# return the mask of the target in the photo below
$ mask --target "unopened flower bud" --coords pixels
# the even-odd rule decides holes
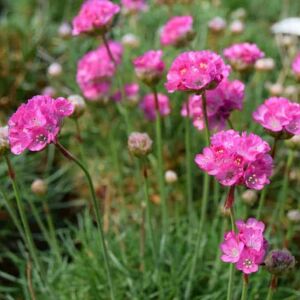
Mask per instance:
[[[239,20],[234,20],[230,25],[229,27],[232,34],[236,34],[236,35],[240,34],[244,32],[245,26],[243,22]]]
[[[286,249],[282,249],[284,250],[274,250],[270,251],[266,257],[265,262],[265,266],[268,271],[272,274],[278,276],[284,275],[293,269],[295,265],[295,257]]]
[[[300,210],[294,209],[293,210],[289,210],[287,214],[287,216],[288,220],[294,223],[299,223],[300,221]]]
[[[226,22],[223,18],[219,17],[214,17],[216,18],[211,19],[208,24],[208,27],[211,32],[217,34],[221,33],[225,30],[226,26]]]
[[[165,181],[170,184],[175,183],[178,179],[176,172],[175,172],[172,170],[167,170],[165,173]]]
[[[258,195],[257,197],[257,192],[254,190],[249,189],[244,192],[243,193],[241,197],[242,197],[243,202],[251,206],[257,201]]]
[[[61,24],[58,29],[58,33],[61,38],[65,39],[71,37],[72,33],[72,29],[69,23],[65,22]]]
[[[297,97],[298,91],[297,87],[293,85],[290,85],[288,86],[284,89],[284,96],[286,96],[288,98],[294,98],[296,95]]]
[[[2,155],[9,151],[10,147],[9,148],[8,131],[8,126],[3,126],[5,127],[0,127],[0,155]]]
[[[53,87],[49,86],[45,87],[42,91],[42,95],[49,96],[53,98],[55,98],[57,92],[56,91]]]
[[[51,65],[48,68],[48,75],[51,77],[57,77],[61,75],[62,71],[62,66],[58,63],[54,62],[56,63],[49,64]]]
[[[122,37],[122,43],[126,48],[126,46],[132,48],[138,48],[140,46],[140,42],[139,38],[135,35],[130,33],[126,34]]]
[[[258,59],[255,63],[255,69],[258,71],[263,72],[267,72],[273,70],[275,66],[275,62],[274,59],[270,58],[260,58],[262,59]]]
[[[77,95],[70,95],[68,98],[68,100],[72,103],[74,107],[74,111],[72,115],[73,118],[77,118],[81,117],[84,113],[86,109],[86,104],[84,100],[81,96]]]
[[[40,179],[35,179],[37,180],[34,180],[31,186],[31,190],[35,195],[39,196],[43,196],[47,193],[48,189],[48,185],[47,184],[44,180]]]
[[[281,96],[283,93],[283,86],[279,83],[274,83],[276,84],[271,84],[267,87],[271,96]]]
[[[225,217],[229,217],[230,215],[230,209],[225,207],[224,205],[220,205],[219,207],[219,211],[221,215]]]
[[[131,133],[128,139],[128,146],[129,152],[135,156],[140,157],[141,157],[145,156],[151,152],[152,148],[152,141],[148,134],[146,133],[132,132],[134,133]]]
[[[243,8],[240,8],[236,9],[236,10],[232,12],[232,15],[231,13],[232,18],[237,19],[244,19],[246,17],[246,13],[247,14],[245,9]]]

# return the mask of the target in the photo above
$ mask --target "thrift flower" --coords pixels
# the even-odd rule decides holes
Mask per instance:
[[[76,36],[80,34],[103,34],[108,30],[112,23],[114,16],[119,13],[120,7],[110,1],[106,0],[88,0],[83,3],[77,16],[72,20],[73,27],[72,34]]]
[[[148,155],[152,150],[152,141],[148,134],[146,133],[145,133],[134,132],[129,135],[128,142],[128,146],[129,152],[135,156],[140,157],[142,157]]]
[[[288,99],[280,97],[271,97],[264,102],[264,104],[260,105],[257,110],[253,114],[253,119],[258,123],[264,127],[268,133],[277,138],[289,138],[295,135],[300,135],[300,104],[292,102]]]
[[[217,34],[223,32],[226,28],[226,21],[221,17],[215,17],[209,21],[208,26],[209,30],[213,33]]]
[[[164,26],[161,32],[160,37],[160,41],[163,46],[172,45],[178,47],[183,46],[188,42],[192,40],[194,36],[193,27],[193,18],[190,16],[175,16],[170,19]]]
[[[139,97],[139,85],[136,83],[128,83],[130,84],[125,84],[124,90],[125,94],[127,100],[134,103],[138,101]],[[121,91],[117,91],[116,93],[112,95],[112,100],[116,101],[117,102],[121,101],[122,97],[122,95]]]
[[[221,260],[225,262],[234,263],[237,269],[242,271],[244,274],[248,274],[252,273],[257,272],[260,264],[262,264],[267,248],[267,242],[263,235],[265,225],[253,218],[249,218],[245,224],[243,221],[237,221],[236,223],[238,231],[237,233],[230,231],[224,235],[224,242],[220,246],[222,253]]]
[[[143,99],[140,105],[140,106],[144,113],[146,118],[149,120],[155,120],[156,116],[156,106],[155,97],[153,93],[149,94],[147,94]],[[171,110],[168,96],[159,93],[157,94],[158,100],[159,112],[161,116],[166,116],[170,114]]]
[[[145,53],[141,56],[134,59],[133,63],[137,77],[141,80],[146,84],[150,86],[156,85],[160,80],[162,76],[165,66],[164,61],[163,63],[162,58],[163,52],[160,50],[154,51],[156,50],[150,50]]]
[[[64,117],[70,116],[73,112],[74,108],[72,104],[67,100],[63,98],[54,99],[48,96],[36,96],[28,100],[27,104],[22,104],[11,117],[8,122],[9,130],[9,141],[12,153],[19,155],[27,149],[31,151],[39,151],[45,148],[48,144],[56,142],[58,133],[59,133]]]
[[[235,80],[231,82],[225,78],[214,90],[207,90],[206,95],[207,109],[208,121],[210,129],[215,129],[220,130],[225,128],[227,119],[229,118],[231,112],[236,109],[241,111],[243,104],[245,85],[241,81]],[[204,116],[202,109],[202,96],[197,95],[190,96],[187,104],[185,103],[182,108],[181,113],[182,116],[187,117],[188,115],[192,118],[194,126],[201,131],[205,127],[205,123]]]
[[[216,180],[225,186],[243,185],[250,189],[261,190],[264,186],[270,182],[269,178],[271,175],[273,158],[267,153],[271,150],[269,144],[253,133],[248,134],[244,131],[241,135],[237,132],[233,130],[228,130],[216,133],[211,138],[211,144],[209,147],[205,147],[202,154],[196,155],[195,161],[199,168],[211,175],[215,176]]]
[[[242,44],[235,44],[228,48],[224,49],[223,53],[226,59],[229,61],[233,68],[239,71],[243,71],[252,68],[257,60],[263,57],[264,57],[264,53],[258,48],[256,44],[244,43],[240,43]]]
[[[190,51],[182,53],[174,60],[167,75],[167,81],[165,85],[166,89],[171,93],[175,91],[185,91],[197,93],[203,92],[203,90],[214,89],[223,79],[228,77],[231,69],[228,65],[226,65],[220,56],[211,51],[205,50],[201,51]]]
[[[289,273],[295,266],[296,262],[295,257],[293,256],[289,250],[285,249],[281,250],[273,250],[269,252],[265,260],[265,266],[268,271],[272,274],[279,276]]]
[[[300,80],[300,52],[299,52],[294,60],[292,64],[292,70],[298,80]]]

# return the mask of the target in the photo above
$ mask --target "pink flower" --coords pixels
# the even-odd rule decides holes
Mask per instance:
[[[268,244],[263,235],[265,225],[261,222],[253,218],[249,218],[246,223],[240,220],[236,222],[238,232],[236,233],[232,231],[229,232],[224,235],[224,242],[220,246],[222,253],[221,260],[225,262],[234,263],[237,269],[242,271],[244,274],[248,274],[253,273],[258,271],[259,266],[263,261],[267,250]]]
[[[196,155],[195,162],[199,167],[210,175],[213,175],[222,185],[227,186],[244,185],[248,188],[257,190],[261,190],[266,184],[269,184],[269,177],[271,176],[272,168],[272,158],[268,153],[270,150],[270,146],[257,135],[251,133],[247,135],[244,131],[241,135],[234,130],[220,131],[211,137],[211,146],[204,148],[203,153]]]
[[[151,86],[157,84],[160,80],[162,76],[165,66],[164,61],[163,63],[162,58],[163,52],[160,50],[154,51],[156,50],[150,50],[135,59],[134,59],[133,63],[137,77],[145,83]]]
[[[85,97],[89,100],[93,101],[98,99],[102,97],[108,92],[110,86],[110,82],[116,71],[116,67],[114,63],[111,59],[104,45],[102,45],[97,49],[89,52],[82,57],[78,62],[76,79]],[[109,41],[108,45],[113,56],[117,64],[121,62],[123,51],[123,49],[120,43],[112,41]]]
[[[139,85],[136,83],[128,83],[130,84],[125,84],[124,90],[125,92],[126,99],[132,102],[137,102],[139,97]],[[121,101],[122,97],[122,95],[121,91],[117,91],[116,93],[112,95],[112,100],[116,101],[117,102]]]
[[[180,54],[173,62],[167,76],[167,81],[165,85],[166,89],[171,93],[175,91],[185,91],[197,93],[200,93],[204,90],[216,88],[223,78],[227,78],[231,70],[229,66],[225,65],[221,57],[215,53],[207,50],[201,51],[190,51]]]
[[[72,35],[78,35],[83,33],[90,34],[103,34],[109,28],[112,23],[113,18],[120,10],[119,6],[107,0],[88,0],[83,3],[78,15],[74,18],[72,24],[73,24],[73,28]]]
[[[156,116],[156,106],[154,94],[153,93],[151,94],[147,94],[143,99],[140,105],[140,106],[144,113],[146,118],[150,120],[155,120]],[[169,115],[171,110],[170,108],[169,99],[166,95],[158,93],[158,100],[159,112],[161,116],[165,116]]]
[[[225,57],[229,61],[233,68],[239,71],[242,71],[253,67],[256,61],[261,58],[264,57],[264,53],[258,48],[256,44],[244,43],[240,43],[242,44],[235,44],[228,48],[224,49],[223,53]]]
[[[241,81],[235,80],[231,82],[225,78],[214,90],[208,90],[206,94],[208,121],[210,129],[215,129],[220,130],[225,128],[226,121],[229,117],[231,112],[236,109],[241,111],[243,104],[245,86]],[[185,117],[188,115],[187,106],[188,105],[189,111],[189,115],[193,120],[193,124],[197,129],[201,130],[205,127],[204,117],[202,109],[202,96],[193,95],[189,97],[188,104],[185,103],[182,108],[181,115]]]
[[[142,12],[147,10],[148,8],[147,4],[145,0],[121,0],[121,5],[122,3],[124,13],[127,14],[137,14],[138,12]]]
[[[180,46],[185,45],[185,43],[191,40],[194,36],[193,27],[192,29],[193,23],[193,18],[190,16],[175,16],[170,19],[164,26],[161,32],[160,37],[160,41],[163,46],[171,45],[176,46]]]
[[[29,100],[26,104],[22,104],[9,120],[8,124],[9,128],[9,141],[12,153],[18,155],[22,153],[25,149],[29,149],[31,151],[39,151],[45,148],[49,144],[54,142],[55,144],[64,117],[69,116],[73,113],[74,109],[73,105],[68,100],[61,98],[54,99],[48,96],[36,96]]]
[[[300,77],[300,51],[295,58],[292,64],[292,70],[296,76],[296,77],[299,81]]]
[[[244,244],[238,240],[238,238],[235,234],[234,232],[228,232],[224,237],[224,241],[221,245],[220,248],[221,248],[223,255],[222,253],[221,259],[222,261],[227,262],[235,263],[239,261],[241,253],[242,253],[244,246]]]
[[[270,134],[278,138],[289,138],[294,135],[300,135],[300,105],[291,101],[288,99],[280,97],[271,97],[264,102],[264,104],[260,105],[257,110],[253,114],[253,119],[258,123],[264,127]]]
[[[219,17],[214,17],[214,18],[210,20],[208,24],[208,28],[214,33],[219,33],[224,31],[226,27],[226,22],[223,18]]]

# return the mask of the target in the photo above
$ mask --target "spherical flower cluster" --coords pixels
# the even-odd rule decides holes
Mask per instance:
[[[250,189],[260,190],[267,184],[269,184],[269,177],[271,176],[272,168],[272,157],[267,153],[271,150],[269,144],[253,133],[248,134],[244,132],[241,135],[237,132],[233,130],[228,130],[226,131],[220,131],[211,137],[211,146],[204,148],[203,153],[196,155],[195,162],[199,167],[210,175],[213,175],[222,185],[227,186],[244,185]]]
[[[76,119],[82,116],[86,110],[86,104],[84,100],[81,96],[77,95],[71,95],[66,99],[73,105],[74,109],[73,113],[71,117],[75,119]]]
[[[108,93],[110,86],[110,82],[116,71],[116,66],[110,57],[104,45],[102,45],[97,49],[89,52],[82,57],[78,62],[76,79],[83,93],[87,100],[95,101],[99,99]],[[109,41],[108,45],[117,65],[121,62],[122,57],[123,49],[120,43],[112,41]]]
[[[236,109],[241,111],[243,104],[243,100],[244,96],[245,86],[242,82],[237,80],[231,81],[225,79],[213,90],[207,90],[206,95],[207,109],[208,121],[210,129],[216,129],[220,130],[225,128],[226,124],[226,121],[229,117],[231,112]],[[194,126],[201,131],[205,127],[204,116],[202,109],[202,96],[194,95],[189,97],[188,104],[184,104],[181,111],[181,115],[185,117],[189,115],[191,119],[192,118]]]
[[[120,7],[110,1],[106,0],[88,0],[83,3],[78,15],[74,18],[72,22],[73,26],[72,35],[78,35],[83,33],[86,34],[101,34],[105,33],[112,23],[113,17],[120,11]]]
[[[26,103],[21,105],[8,121],[9,131],[9,141],[12,153],[18,155],[22,153],[25,149],[29,149],[31,151],[39,151],[45,148],[49,143],[55,143],[64,117],[69,116],[73,113],[74,107],[68,100],[61,98],[54,99],[48,96],[35,96]]]
[[[277,138],[283,139],[292,137],[294,135],[300,135],[300,105],[289,100],[285,98],[279,97],[272,97],[268,99],[261,105],[258,108],[253,114],[253,119],[265,128],[267,132]]]
[[[167,81],[165,85],[166,89],[171,93],[175,91],[185,91],[199,93],[207,89],[214,89],[224,78],[228,77],[231,69],[230,66],[226,65],[221,57],[212,51],[202,50],[204,51],[192,51],[184,52],[177,57],[173,62],[167,76]]]
[[[147,155],[151,152],[152,148],[152,141],[148,134],[146,133],[134,132],[129,135],[128,142],[128,146],[129,152],[133,155],[138,157],[142,157]]]
[[[140,12],[146,11],[148,8],[148,7],[145,0],[121,0],[122,8],[123,11],[125,15],[130,14],[136,14]]]
[[[292,68],[293,72],[296,76],[297,79],[300,80],[300,53],[298,53],[292,64]]]
[[[224,241],[220,246],[222,253],[221,259],[223,262],[234,263],[237,269],[241,271],[245,274],[253,273],[258,271],[259,265],[262,264],[267,250],[268,244],[266,240],[263,235],[265,227],[264,223],[257,220],[253,218],[249,218],[246,223],[240,220],[236,222],[238,232],[236,233],[232,231],[229,232],[224,235]]]
[[[235,20],[230,24],[229,28],[231,33],[237,35],[238,35],[244,32],[245,28],[244,22],[243,22],[240,20]]]
[[[224,31],[226,27],[226,22],[223,18],[219,17],[215,17],[209,21],[208,26],[209,30],[214,33],[220,33]]]
[[[164,26],[161,32],[160,37],[160,41],[163,46],[172,45],[178,47],[183,46],[188,42],[192,40],[194,36],[193,27],[193,18],[190,16],[175,16],[170,19]]]
[[[160,50],[154,51],[156,50],[150,50],[135,59],[134,59],[133,63],[137,77],[141,80],[146,84],[150,86],[157,84],[160,80],[162,76],[165,66],[165,65],[162,59],[163,52]]]
[[[124,89],[126,100],[128,100],[131,102],[137,102],[139,98],[139,85],[136,83],[127,83],[129,84],[125,84]],[[117,102],[121,101],[122,97],[122,95],[121,91],[118,91],[112,95],[112,100]]]
[[[140,105],[140,106],[144,113],[146,118],[149,120],[155,120],[156,116],[156,102],[155,97],[153,93],[145,95]],[[159,112],[161,116],[166,116],[170,114],[171,110],[170,106],[169,99],[166,95],[158,93],[157,97],[158,103]]]
[[[242,44],[235,44],[228,48],[224,49],[223,53],[226,59],[229,61],[233,68],[239,71],[243,71],[249,69],[253,67],[256,61],[264,56],[264,53],[258,48],[256,44],[244,43],[240,43]]]

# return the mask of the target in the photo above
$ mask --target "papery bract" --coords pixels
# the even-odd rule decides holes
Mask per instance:
[[[77,16],[73,19],[72,23],[73,27],[72,33],[73,35],[86,34],[101,34],[105,33],[112,23],[113,17],[120,11],[120,7],[110,1],[106,0],[88,0],[83,3]]]
[[[175,91],[185,91],[197,93],[201,93],[203,90],[214,89],[223,79],[228,77],[231,69],[230,66],[226,65],[220,56],[211,51],[204,50],[202,51],[192,51],[184,52],[178,56],[173,62],[167,74],[167,81],[165,84],[166,89],[171,93]]]
[[[50,143],[56,142],[57,136],[61,127],[63,118],[72,114],[74,109],[73,105],[67,100],[63,98],[54,99],[48,96],[35,96],[26,103],[21,105],[15,113],[11,117],[8,122],[9,130],[9,141],[12,153],[18,155],[22,153],[25,149],[29,149],[31,151],[39,151],[45,148]]]

